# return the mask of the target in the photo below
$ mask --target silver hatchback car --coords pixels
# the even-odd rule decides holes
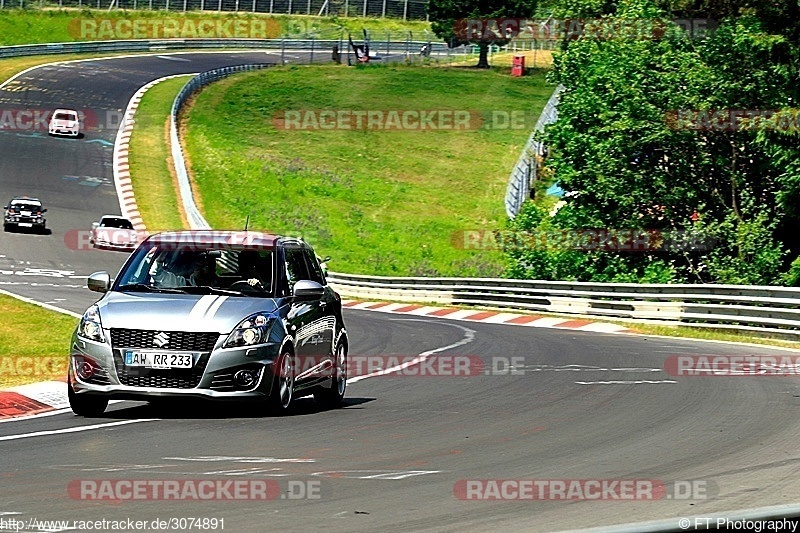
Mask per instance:
[[[327,407],[339,406],[345,394],[348,339],[342,316],[341,297],[329,287],[313,249],[300,239],[250,232],[186,231],[156,234],[145,239],[127,260],[114,281],[107,272],[92,273],[87,282],[89,289],[105,294],[85,312],[72,337],[68,378],[68,395],[72,411],[81,416],[100,416],[111,398],[146,400],[181,397],[260,401],[279,413],[286,412],[295,398],[311,395]]]

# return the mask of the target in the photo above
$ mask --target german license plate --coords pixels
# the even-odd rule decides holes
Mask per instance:
[[[193,362],[192,354],[186,353],[152,352],[134,351],[129,350],[124,352],[124,361],[126,366],[165,369],[187,369],[192,368]]]
[[[17,224],[19,225],[17,226],[24,227],[32,227],[32,223],[27,223],[21,222]]]

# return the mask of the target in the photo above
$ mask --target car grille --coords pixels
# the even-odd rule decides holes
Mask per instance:
[[[122,385],[138,387],[169,388],[187,389],[197,387],[201,380],[208,362],[209,354],[202,354],[192,369],[152,369],[136,367],[125,367],[120,351],[115,351],[114,358],[119,380]]]
[[[217,332],[178,332],[129,329],[111,329],[112,348],[159,349],[167,351],[184,351],[211,352],[220,336]],[[159,346],[155,344],[155,337],[162,334],[168,336],[167,345]]]

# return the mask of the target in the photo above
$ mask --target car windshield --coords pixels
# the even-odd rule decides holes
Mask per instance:
[[[27,211],[32,211],[36,212],[41,210],[41,205],[32,203],[18,202],[11,202],[10,208],[14,210]]]
[[[173,245],[163,246],[158,244],[139,248],[121,273],[115,285],[115,290],[133,292],[178,292],[194,294],[224,294],[253,297],[272,297],[274,284],[273,275],[273,258],[271,250],[235,249],[218,250],[214,249],[204,249],[202,245],[177,248]]]
[[[54,118],[58,120],[77,120],[77,115],[73,113],[67,113],[61,112],[55,114]]]
[[[129,220],[125,219],[117,218],[108,218],[106,219],[102,219],[100,223],[100,227],[116,228],[123,229],[134,229],[132,224]]]

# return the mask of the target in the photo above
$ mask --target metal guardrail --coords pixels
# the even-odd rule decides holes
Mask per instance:
[[[536,177],[537,163],[537,158],[544,154],[544,145],[539,141],[534,139],[537,133],[543,130],[545,126],[556,121],[557,117],[557,105],[564,87],[559,85],[554,91],[540,115],[534,129],[522,151],[520,158],[512,170],[507,188],[505,203],[507,216],[513,219],[520,211],[524,202],[529,198],[531,186]]]
[[[195,49],[203,50],[212,49],[254,49],[277,50],[318,51],[328,54],[335,44],[346,54],[347,41],[339,39],[237,39],[233,38],[217,39],[199,39],[162,39],[78,42],[6,46],[0,48],[0,58],[40,55],[83,53],[128,52],[153,52]],[[374,40],[370,43],[374,51],[389,53],[417,54],[423,45],[430,45],[432,53],[443,54],[447,53],[446,43],[408,40],[398,41],[386,41]]]
[[[70,7],[82,9],[106,9],[183,12],[189,11],[282,14],[357,17],[392,17],[407,20],[426,20],[428,0],[305,0],[301,1],[283,0],[46,0],[0,0],[0,9],[31,9],[51,7]]]
[[[366,276],[330,273],[327,280],[344,296],[354,298],[381,299],[450,305],[484,306],[573,315],[593,316],[669,324],[775,334],[791,337],[800,337],[800,288],[698,284],[694,285],[598,283],[476,278],[426,278]]]

